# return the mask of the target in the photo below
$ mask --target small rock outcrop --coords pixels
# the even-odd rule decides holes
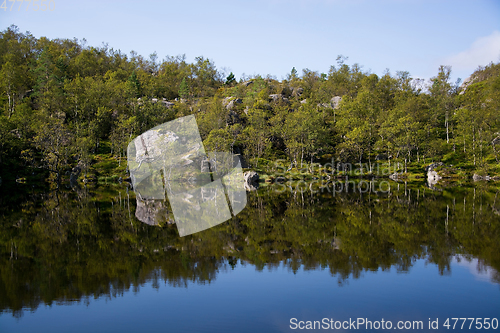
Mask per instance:
[[[432,171],[438,167],[441,166],[445,165],[444,164],[443,162],[436,162],[434,163],[433,163],[427,166],[425,169],[426,172]]]
[[[172,108],[175,104],[175,103],[164,100],[165,101],[162,101],[163,106],[165,106],[167,108]]]
[[[335,96],[331,98],[330,103],[333,109],[338,109],[340,106],[340,102],[342,101],[342,97],[340,96]]]
[[[73,187],[78,187],[78,178],[81,173],[83,166],[83,165],[80,160],[80,162],[71,170],[70,175],[70,186]]]
[[[303,93],[304,89],[299,87],[295,87],[297,88],[292,88],[292,96],[295,97],[300,97]]]
[[[326,108],[337,109],[340,107],[340,103],[342,99],[342,97],[338,96],[336,96],[332,98],[329,103],[318,103],[317,107],[322,107]]]
[[[472,75],[471,75],[463,81],[463,82],[459,88],[460,92],[459,91],[459,95],[463,95],[470,84],[474,83],[474,79]]]
[[[227,97],[222,100],[222,102],[223,106],[228,110],[232,110],[237,104],[241,104],[243,103],[242,99],[233,97]]]
[[[269,100],[272,100],[274,102],[283,102],[288,103],[288,99],[281,94],[272,94],[270,95],[269,96]]]
[[[231,110],[226,116],[226,123],[227,125],[231,125],[239,123],[241,123],[241,121],[240,116],[236,112]]]

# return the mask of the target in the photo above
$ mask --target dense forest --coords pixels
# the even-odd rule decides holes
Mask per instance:
[[[304,68],[300,74],[294,67],[286,78],[280,81],[269,75],[245,77],[238,82],[232,73],[221,73],[210,60],[200,56],[192,63],[186,62],[185,56],[168,57],[160,61],[155,52],[146,59],[132,51],[129,56],[107,46],[93,47],[79,40],[36,38],[30,33],[22,33],[13,25],[0,34],[0,175],[4,180],[25,177],[39,173],[43,179],[58,180],[76,166],[84,171],[81,177],[85,177],[103,152],[119,164],[123,174],[125,170],[125,151],[129,141],[148,129],[177,117],[195,114],[206,151],[229,151],[242,154],[252,167],[257,167],[261,161],[284,160],[292,168],[300,168],[307,163],[336,161],[367,164],[371,170],[374,161],[387,160],[412,165],[440,161],[458,168],[468,177],[474,173],[500,175],[500,64],[491,64],[477,69],[463,84],[450,82],[451,68],[447,66],[438,67],[436,75],[427,82],[412,78],[408,72],[400,71],[392,74],[388,71],[382,76],[363,71],[359,64],[348,65],[346,57],[339,56],[326,74]]]

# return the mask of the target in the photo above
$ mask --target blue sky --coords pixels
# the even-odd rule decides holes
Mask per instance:
[[[30,31],[35,37],[87,39],[87,45],[100,46],[104,42],[128,55],[133,50],[147,59],[155,50],[161,60],[167,55],[174,56],[184,54],[190,63],[198,55],[212,60],[218,68],[233,72],[238,79],[243,75],[271,75],[279,79],[285,78],[293,66],[300,72],[304,68],[326,73],[336,62],[337,55],[341,54],[348,57],[348,64],[358,63],[365,69],[380,76],[387,67],[393,74],[399,70],[409,71],[412,76],[427,79],[436,75],[439,65],[452,65],[452,80],[465,79],[477,66],[500,61],[500,1],[492,0],[461,1],[429,0],[285,0],[249,1],[237,0],[133,1],[74,1],[52,0],[53,11],[26,11],[27,1],[18,12],[20,2],[16,2],[12,11],[7,0],[7,10],[0,9],[0,28],[4,30],[13,23],[22,31]]]

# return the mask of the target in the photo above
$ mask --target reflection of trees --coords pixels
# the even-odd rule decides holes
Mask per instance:
[[[500,220],[495,212],[500,206],[499,193],[485,188],[458,188],[437,193],[424,188],[395,191],[383,195],[352,193],[335,194],[327,193],[276,193],[271,186],[249,194],[248,206],[231,221],[180,239],[175,226],[162,223],[158,226],[149,226],[135,219],[136,201],[133,194],[119,188],[104,188],[74,192],[56,192],[31,197],[19,202],[0,197],[0,245],[0,295],[0,309],[22,315],[22,308],[36,309],[40,303],[84,301],[89,297],[113,297],[129,290],[138,290],[142,284],[149,281],[155,286],[162,284],[184,287],[191,283],[209,283],[215,279],[218,271],[232,267],[239,261],[253,265],[259,270],[285,265],[291,272],[327,268],[342,284],[350,278],[359,278],[364,271],[394,268],[402,272],[410,270],[416,260],[423,258],[439,267],[441,274],[449,274],[451,259],[459,253],[480,259],[481,266],[495,269],[493,280],[500,283]]]

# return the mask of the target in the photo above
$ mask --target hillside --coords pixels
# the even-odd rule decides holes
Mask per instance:
[[[231,73],[221,73],[209,59],[197,57],[194,63],[187,63],[184,56],[170,57],[160,61],[154,53],[147,59],[132,52],[130,57],[107,46],[98,48],[85,45],[76,40],[36,38],[12,26],[0,33],[0,176],[4,179],[48,180],[57,183],[77,168],[82,171],[79,178],[114,180],[125,176],[125,150],[129,141],[150,128],[181,116],[195,114],[206,151],[229,151],[243,155],[251,168],[263,168],[264,173],[283,168],[292,171],[311,171],[316,163],[330,163],[332,173],[338,163],[362,163],[365,172],[376,174],[375,164],[382,163],[406,174],[424,172],[424,166],[432,162],[445,162],[444,174],[467,178],[474,174],[500,176],[500,64],[491,64],[474,72],[462,86],[450,82],[451,67],[441,66],[429,83],[414,79],[406,72],[386,73],[382,76],[363,71],[358,64],[349,65],[341,55],[326,74],[306,69],[299,73],[294,67],[286,78],[280,81],[270,75],[241,78],[239,83]]]

